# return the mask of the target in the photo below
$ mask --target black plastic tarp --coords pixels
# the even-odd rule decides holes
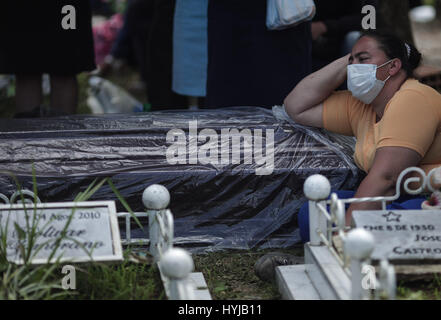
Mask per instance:
[[[288,247],[300,241],[297,223],[297,211],[304,202],[303,183],[312,174],[324,174],[330,181],[333,189],[353,189],[359,181],[360,173],[352,161],[354,139],[330,134],[324,131],[298,126],[290,121],[281,107],[276,107],[273,111],[254,107],[238,107],[224,109],[192,111],[170,111],[146,113],[73,116],[42,119],[0,119],[0,170],[7,170],[16,176],[23,188],[32,189],[32,165],[35,169],[39,196],[43,202],[71,201],[96,178],[110,177],[116,187],[134,211],[145,211],[141,199],[144,189],[152,184],[163,184],[171,193],[170,207],[175,219],[175,240],[182,244],[191,244],[204,250]],[[115,200],[119,211],[126,211],[109,186],[105,184],[90,200]],[[0,193],[10,196],[18,187],[9,175],[0,175]],[[234,163],[232,155],[240,149],[240,163]],[[275,149],[271,167],[271,145]],[[271,144],[272,134],[275,141]]]

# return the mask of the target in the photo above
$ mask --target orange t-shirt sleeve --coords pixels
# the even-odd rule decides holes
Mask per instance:
[[[336,91],[329,97],[323,102],[323,125],[326,130],[340,134],[350,136],[354,135],[350,121],[350,99],[351,93],[348,91]]]
[[[434,106],[430,105],[427,98],[420,93],[412,90],[404,90],[391,101],[383,117],[378,140],[377,149],[383,147],[404,147],[415,151],[424,157],[432,144],[438,127],[439,117]]]

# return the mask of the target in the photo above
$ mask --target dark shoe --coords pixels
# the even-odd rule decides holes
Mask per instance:
[[[270,282],[275,282],[275,277],[276,267],[280,266],[301,264],[304,262],[304,258],[295,256],[294,255],[277,252],[273,252],[265,255],[256,262],[254,266],[254,270],[257,277],[263,281]]]

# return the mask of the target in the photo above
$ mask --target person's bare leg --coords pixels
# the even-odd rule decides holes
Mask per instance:
[[[67,114],[75,114],[77,109],[78,101],[78,84],[76,75],[68,76],[50,75],[51,87],[51,94],[50,101],[51,107],[53,111],[60,111]]]
[[[43,97],[42,90],[42,75],[16,75],[16,113],[30,112],[31,111],[42,104]]]

